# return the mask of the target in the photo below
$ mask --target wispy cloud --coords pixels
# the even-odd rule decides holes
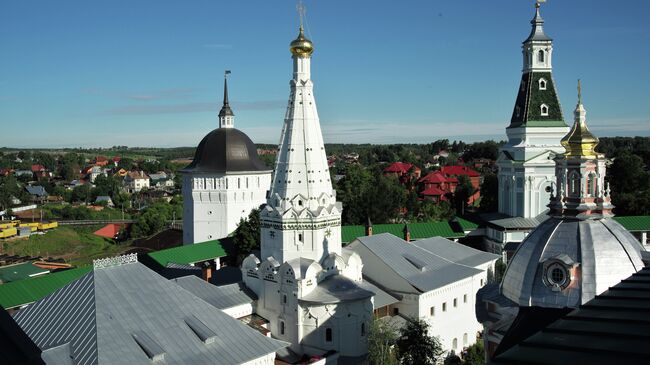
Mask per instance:
[[[234,47],[230,44],[205,44],[204,43],[203,48],[212,49],[231,49]]]
[[[113,108],[102,112],[103,115],[137,115],[168,114],[192,113],[201,112],[214,112],[219,110],[222,103],[216,102],[201,102],[170,104],[146,105],[130,105]],[[247,101],[241,102],[233,101],[231,104],[235,110],[252,110],[259,111],[280,109],[284,107],[284,102],[277,100],[262,100],[258,101]]]
[[[145,101],[165,99],[169,99],[186,98],[194,95],[197,90],[193,88],[175,88],[173,89],[166,89],[150,92],[144,93],[132,94],[125,96],[129,99],[134,100]]]

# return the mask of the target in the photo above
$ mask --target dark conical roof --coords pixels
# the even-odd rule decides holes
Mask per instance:
[[[270,170],[258,157],[256,146],[246,134],[239,130],[234,128],[219,128],[212,131],[203,138],[196,150],[193,162],[182,170],[182,172],[218,173],[252,171],[266,171]]]
[[[225,77],[224,80],[224,97],[222,109],[220,111],[218,115],[219,117],[228,116],[234,116],[234,114],[229,104],[228,95],[227,79]]]

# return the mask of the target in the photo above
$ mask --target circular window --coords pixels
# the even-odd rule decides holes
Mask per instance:
[[[563,265],[557,262],[548,266],[546,273],[546,280],[549,286],[560,287],[565,288],[568,284],[569,280],[569,274],[567,268]]]

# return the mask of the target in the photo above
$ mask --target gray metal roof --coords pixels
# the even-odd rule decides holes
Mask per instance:
[[[222,286],[217,286],[209,283],[193,275],[177,278],[172,280],[178,285],[217,308],[223,310],[244,304],[249,304],[257,300],[257,296],[241,282]]]
[[[381,308],[391,304],[397,303],[401,300],[396,297],[383,290],[373,283],[364,277],[363,282],[359,284],[359,286],[369,291],[374,292],[373,309]]]
[[[499,259],[501,256],[475,249],[442,237],[432,237],[430,238],[413,241],[412,244],[423,249],[432,254],[457,264],[475,267]]]
[[[359,244],[366,247],[398,275],[407,281],[416,289],[421,292],[427,292],[460,280],[471,277],[482,272],[481,270],[452,262],[417,246],[388,233],[369,236],[359,237],[348,247],[361,255],[363,261],[366,261],[361,251],[354,248]],[[380,283],[380,278],[370,278]]]
[[[316,303],[327,304],[360,300],[372,297],[375,293],[365,289],[355,282],[342,275],[332,275],[319,282],[317,286],[308,294],[299,299],[300,302],[309,303]]]
[[[583,220],[572,218],[554,218],[548,220],[533,230],[521,244],[511,260],[504,275],[501,288],[502,294],[522,306],[561,307],[576,307],[590,300],[596,295],[643,268],[643,264],[640,251],[645,251],[638,241],[617,222],[608,218]],[[579,268],[567,287],[560,290],[544,281],[548,274],[543,265],[557,262],[569,268],[576,264]]]
[[[40,197],[47,196],[48,194],[43,186],[26,186],[26,190],[27,190],[29,194],[38,196]]]
[[[533,229],[549,218],[548,210],[546,210],[537,216],[532,218],[513,217],[500,213],[492,213],[482,214],[481,218],[485,220],[491,226],[498,229],[519,230],[528,230]]]
[[[214,364],[238,364],[258,358],[288,345],[287,343],[268,338],[199,298],[175,283],[166,279],[137,262],[110,267],[98,268],[51,295],[20,311],[16,317],[16,321],[43,351],[70,342],[75,364],[150,364],[152,359],[161,364],[209,363]],[[218,336],[210,343],[202,341],[201,336],[212,331]],[[187,323],[190,317],[194,327]]]
[[[535,16],[531,21],[532,29],[530,34],[524,42],[533,41],[552,41],[552,39],[544,33],[543,27],[544,21],[540,13],[540,9],[538,5]]]
[[[549,364],[588,364],[593,365],[608,364],[647,364],[650,357],[650,319],[647,314],[650,309],[650,268],[644,268],[568,314],[529,337],[517,341],[517,345],[498,355],[488,364]]]

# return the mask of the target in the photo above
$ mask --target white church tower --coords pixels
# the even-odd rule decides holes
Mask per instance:
[[[290,95],[279,146],[279,150],[265,209],[261,213],[261,250],[262,260],[272,256],[281,263],[300,257],[319,261],[330,253],[341,254],[341,203],[336,202],[336,193],[332,187],[316,104],[313,92],[313,85],[310,75],[310,63],[314,45],[305,37],[302,25],[298,37],[292,42],[290,48],[293,60],[293,77],[290,82]]]
[[[314,50],[312,42],[306,38],[301,24],[298,37],[290,45],[293,61],[293,76],[290,82],[290,95],[279,146],[279,151],[265,208],[260,212],[261,240],[261,260],[251,254],[244,260],[241,267],[244,284],[258,295],[255,312],[268,320],[272,336],[290,343],[290,350],[299,355],[321,356],[329,351],[335,351],[342,357],[357,357],[367,354],[367,337],[373,309],[372,298],[374,294],[362,280],[362,259],[354,252],[341,253],[341,204],[337,202],[330,178],[310,74],[310,58]]]
[[[265,203],[267,190],[270,184],[271,172],[258,157],[256,146],[246,134],[234,127],[234,114],[229,104],[227,79],[225,77],[223,105],[218,115],[220,128],[215,129],[205,136],[198,146],[192,163],[180,171],[183,175],[183,199],[184,204],[183,221],[183,244],[192,244],[225,237],[234,231],[242,218],[246,218],[252,210]],[[226,71],[225,76],[231,72]]]
[[[564,153],[564,149],[560,142],[570,128],[565,123],[552,76],[552,60],[553,50],[552,39],[545,34],[543,28],[544,21],[540,14],[540,5],[537,1],[535,17],[531,20],[532,30],[529,36],[523,43],[522,49],[523,57],[523,74],[510,124],[506,130],[508,141],[501,149],[497,162],[499,169],[498,177],[499,183],[499,212],[515,217],[532,218],[545,211],[550,199],[550,189],[555,180],[555,164],[553,158],[558,154]]]

